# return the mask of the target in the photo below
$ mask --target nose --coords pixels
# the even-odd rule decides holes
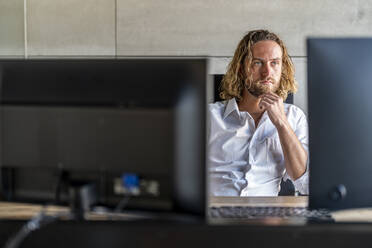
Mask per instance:
[[[267,77],[271,75],[271,68],[269,63],[264,63],[262,67],[261,68],[261,74],[263,77]]]

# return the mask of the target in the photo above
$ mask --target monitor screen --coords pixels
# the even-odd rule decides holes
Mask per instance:
[[[366,207],[372,207],[372,182],[371,178],[372,172],[372,134],[371,130],[372,116],[372,58],[371,54],[372,48],[372,38],[313,38],[307,40],[308,64],[309,128],[310,168],[310,189],[309,208],[323,208],[336,209]]]
[[[185,212],[203,215],[205,202],[205,122],[207,63],[205,59],[132,58],[128,59],[48,60],[0,60],[1,107],[0,111],[1,135],[1,182],[3,199],[15,201],[67,203],[69,197],[68,184],[72,182],[88,182],[94,184],[98,193],[98,204],[114,206],[125,197],[129,198],[126,208]]]

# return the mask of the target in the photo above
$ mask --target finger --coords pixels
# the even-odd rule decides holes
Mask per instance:
[[[274,101],[278,101],[279,99],[279,97],[275,95],[271,94],[264,94],[262,98],[265,99],[267,98],[273,100]]]
[[[277,100],[273,99],[275,100],[265,97],[263,98],[262,98],[261,102],[266,102],[270,104],[274,104]]]
[[[270,92],[272,94],[269,94],[277,98],[279,100],[277,101],[284,102],[283,98],[274,93]]]
[[[266,109],[270,107],[271,105],[271,104],[265,101],[261,101],[259,105],[260,109]]]
[[[268,92],[264,94],[270,95],[277,98],[280,98],[278,95],[273,92]]]
[[[260,109],[266,108],[265,109],[270,106],[274,104],[276,102],[268,98],[264,97],[262,99],[261,97],[260,105],[259,103]]]
[[[264,107],[267,103],[264,104],[261,98],[261,101],[259,103],[259,107],[262,111],[264,108],[266,107]]]

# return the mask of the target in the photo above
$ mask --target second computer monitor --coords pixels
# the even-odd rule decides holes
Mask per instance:
[[[205,112],[206,107],[205,92],[207,73],[207,60],[202,58],[176,58],[172,59],[160,58],[131,58],[127,59],[54,60],[0,60],[1,102],[1,159],[3,200],[52,202],[57,198],[63,200],[63,194],[68,192],[62,188],[62,182],[79,181],[90,181],[95,183],[100,194],[100,203],[115,206],[127,194],[131,194],[128,207],[144,209],[194,213],[200,215],[204,215],[205,197]]]
[[[371,178],[372,172],[372,58],[372,38],[329,38],[325,39],[314,38],[307,41],[308,63],[309,130],[310,166],[310,207],[335,209],[365,207],[372,207],[372,182]]]

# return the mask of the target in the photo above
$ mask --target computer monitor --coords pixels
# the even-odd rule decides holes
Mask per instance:
[[[372,38],[309,38],[307,42],[308,68],[309,130],[310,165],[310,191],[309,208],[318,208],[341,209],[348,208],[371,207],[372,201],[371,193],[372,189],[372,134],[371,130],[372,118]]]
[[[207,60],[202,58],[129,58],[127,59],[96,59],[0,60],[0,74],[1,104],[0,108],[1,138],[1,181],[2,200],[65,204],[69,199],[68,188],[72,182],[87,182],[94,185],[98,194],[98,204],[114,207],[126,196],[129,200],[125,208],[163,211],[204,215],[205,205],[205,137]]]

